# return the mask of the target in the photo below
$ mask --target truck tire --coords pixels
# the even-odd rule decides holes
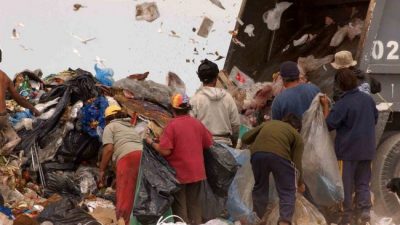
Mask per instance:
[[[399,218],[400,206],[400,201],[396,198],[395,194],[388,191],[386,187],[387,183],[394,177],[400,177],[400,133],[396,133],[388,138],[378,147],[376,159],[374,160],[372,168],[372,180],[371,187],[374,194],[374,209],[378,215],[395,217]]]

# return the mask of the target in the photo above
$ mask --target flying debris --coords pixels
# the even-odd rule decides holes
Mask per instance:
[[[194,44],[198,44],[199,42],[192,38],[188,39]]]
[[[255,28],[253,24],[248,24],[245,28],[244,32],[248,34],[249,37],[253,37],[255,36],[254,32]]]
[[[161,21],[160,26],[158,30],[158,33],[163,33],[163,28],[162,30],[163,25],[163,21],[162,23]]]
[[[25,27],[25,25],[21,22],[16,25],[20,27]]]
[[[210,0],[212,3],[220,8],[225,10],[224,6],[222,4],[219,0]]]
[[[238,45],[243,48],[245,47],[245,44],[240,41],[235,37],[232,38],[233,44],[234,42],[237,46]]]
[[[19,45],[23,50],[27,51],[31,50],[29,51],[33,51],[33,49],[31,48],[29,48],[23,45]]]
[[[16,29],[15,28],[12,30],[12,34],[11,39],[17,40],[21,37],[20,36]]]
[[[74,47],[73,51],[78,57],[82,57],[81,56],[80,52],[76,49]]]
[[[84,8],[86,7],[80,4],[74,4],[73,6],[73,10],[76,11],[81,10],[79,9]]]
[[[85,39],[78,36],[74,34],[71,34],[71,36],[75,38],[81,42],[81,43],[86,44],[91,41],[95,40],[96,39],[95,37],[91,38],[87,38]]]
[[[222,56],[218,56],[218,58],[213,61],[218,61],[226,57]]]
[[[171,30],[171,34],[170,35],[171,37],[180,38],[180,37],[175,31]]]
[[[239,25],[243,26],[244,24],[244,23],[240,18],[236,18],[236,22],[237,21]]]

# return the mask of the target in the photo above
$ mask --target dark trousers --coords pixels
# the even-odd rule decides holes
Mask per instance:
[[[274,178],[276,187],[279,197],[279,209],[280,217],[279,221],[289,222],[291,223],[294,212],[295,206],[296,182],[296,170],[290,161],[283,158],[272,153],[258,152],[253,154],[251,159],[252,167],[255,178],[255,185],[253,191],[253,202],[255,211],[260,218],[263,218],[268,204],[269,186],[269,177],[271,172]]]
[[[353,208],[353,204],[354,204],[359,215],[361,220],[370,220],[371,198],[370,190],[371,172],[371,161],[340,161],[342,164],[342,176],[344,188],[344,198],[343,207],[344,211],[341,223],[343,224],[350,223],[354,215]],[[353,198],[353,193],[355,193],[355,201],[353,203]]]
[[[181,190],[177,192],[174,196],[174,201],[172,205],[172,210],[174,214],[182,218],[185,222],[189,224],[194,225],[202,224],[202,215],[201,198],[201,194],[202,182],[200,182],[185,184],[181,185]]]

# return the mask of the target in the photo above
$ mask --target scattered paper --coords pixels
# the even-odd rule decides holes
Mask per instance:
[[[204,17],[204,18],[200,27],[197,34],[198,35],[202,37],[207,38],[211,30],[214,23],[212,20],[207,17]]]
[[[18,33],[17,30],[15,28],[12,30],[12,34],[11,39],[18,40],[20,37],[19,31]]]
[[[218,56],[218,58],[213,61],[218,61],[226,57],[222,56]]]
[[[244,24],[244,23],[240,18],[236,18],[236,22],[237,21],[239,25],[243,26]]]
[[[376,107],[378,111],[386,111],[390,109],[392,107],[393,103],[387,103],[383,102],[379,104],[376,106]]]
[[[210,0],[212,3],[222,9],[225,9],[221,2],[218,0]]]
[[[160,15],[158,9],[158,8],[155,2],[151,2],[149,3],[145,3],[136,5],[136,20],[144,20],[148,22],[152,22],[158,18],[160,17]]]
[[[172,29],[170,35],[171,37],[180,38],[180,36],[174,31]]]
[[[250,36],[248,37],[253,37],[255,36],[254,32],[255,28],[253,24],[248,24],[245,29],[244,32],[248,34]]]
[[[239,46],[244,48],[245,46],[245,44],[240,41],[236,38],[234,38],[236,37],[232,38],[233,43],[235,43],[236,45],[240,45]]]

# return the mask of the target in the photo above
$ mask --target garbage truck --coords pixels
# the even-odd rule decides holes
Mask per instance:
[[[332,60],[335,53],[342,50],[351,51],[358,63],[358,68],[381,83],[381,91],[378,95],[374,95],[380,113],[379,120],[376,126],[377,150],[376,158],[373,163],[372,189],[374,194],[374,209],[377,214],[386,216],[399,217],[400,207],[400,202],[395,195],[387,190],[386,185],[392,178],[400,176],[400,36],[398,31],[400,22],[400,1],[394,0],[300,0],[272,1],[244,0],[238,18],[235,35],[229,49],[224,69],[230,71],[235,67],[252,77],[256,81],[271,81],[273,73],[279,71],[279,63],[288,60],[297,61],[302,57],[309,60],[308,65],[319,67],[316,71],[306,71],[306,77],[316,85],[333,88],[333,78],[320,77],[323,59],[329,55]],[[254,29],[252,37],[245,29],[251,24]],[[304,43],[298,44],[301,39]]]

